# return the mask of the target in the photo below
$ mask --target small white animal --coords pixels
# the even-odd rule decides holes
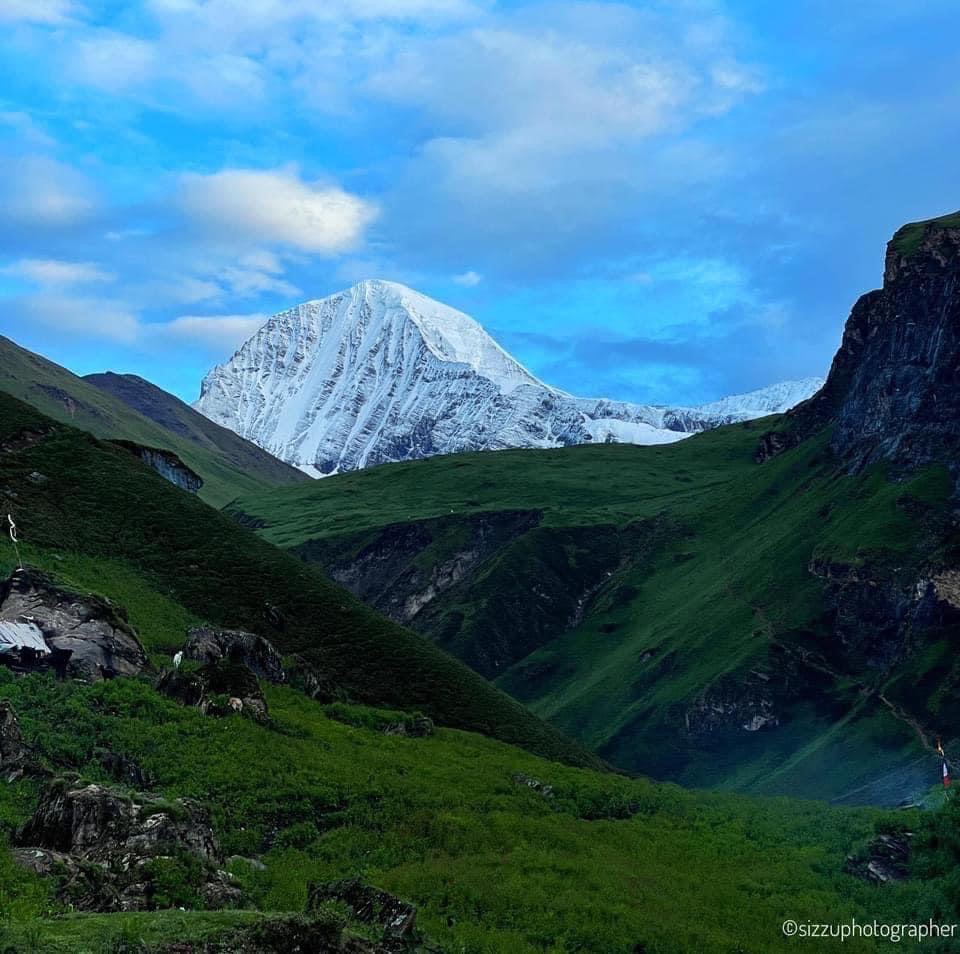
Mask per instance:
[[[176,653],[173,658],[173,664],[175,669],[179,669],[183,658],[183,651],[181,650]]]
[[[241,699],[236,697],[231,697],[228,701],[230,708],[235,712],[241,712],[243,708],[243,703]]]

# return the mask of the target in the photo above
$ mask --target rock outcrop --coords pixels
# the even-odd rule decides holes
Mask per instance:
[[[554,798],[554,787],[524,773],[517,772],[512,774],[511,779],[514,784],[528,788],[545,798]]]
[[[960,212],[902,227],[887,246],[883,288],[864,294],[853,307],[824,388],[787,414],[783,432],[778,439],[765,438],[758,453],[759,459],[789,447],[827,424],[833,424],[832,449],[854,471],[880,460],[892,461],[895,471],[905,472],[935,460],[956,467],[960,445],[960,388],[956,387],[960,358]]]
[[[684,715],[685,730],[692,736],[702,736],[726,729],[753,732],[777,727],[780,723],[779,696],[786,694],[782,686],[775,686],[767,673],[750,671],[733,678],[723,679],[712,685],[691,704]]]
[[[151,954],[440,954],[440,948],[421,939],[371,938],[369,926],[344,925],[337,912],[322,911],[311,915],[285,915],[265,917],[251,924],[215,937],[202,940],[170,942],[149,950]]]
[[[225,660],[244,665],[257,676],[274,683],[284,683],[286,679],[282,658],[270,641],[261,636],[246,631],[222,629],[206,626],[191,629],[183,649],[185,658],[199,662],[210,664]]]
[[[870,668],[886,670],[909,655],[923,636],[933,628],[960,625],[960,608],[953,601],[953,571],[928,576],[865,563],[851,564],[812,560],[808,570],[821,581],[828,626],[832,636],[830,654],[847,668]]]
[[[906,830],[880,834],[871,841],[862,852],[847,857],[844,868],[845,872],[876,884],[884,884],[905,879],[910,874],[910,850],[914,833]]]
[[[340,686],[305,656],[298,654],[292,657],[287,671],[289,683],[292,687],[302,692],[310,698],[321,703],[329,703],[337,700],[346,701],[346,695]]]
[[[166,480],[189,493],[195,494],[202,488],[204,481],[198,474],[185,464],[179,456],[171,451],[147,446],[124,440],[113,441],[137,457]]]
[[[0,620],[30,622],[39,628],[46,643],[55,654],[67,659],[65,666],[67,675],[91,681],[118,676],[134,676],[148,668],[148,660],[135,631],[130,625],[119,607],[96,596],[75,593],[58,586],[46,575],[33,571],[18,571],[0,585]]]
[[[422,714],[414,714],[407,718],[390,723],[383,728],[384,735],[415,738],[424,738],[432,736],[435,731],[435,725],[432,719]]]
[[[403,941],[413,938],[416,920],[416,908],[393,895],[369,885],[357,877],[334,882],[311,886],[309,890],[308,909],[315,910],[326,902],[336,902],[346,906],[356,920],[382,930],[384,940]]]
[[[175,863],[184,857],[192,859],[193,883],[192,887],[209,906],[228,906],[240,901],[240,892],[218,866],[222,857],[206,811],[198,803],[182,798],[171,803],[143,793],[127,795],[103,785],[73,783],[63,778],[52,781],[43,791],[36,812],[17,833],[14,854],[19,863],[40,874],[61,874],[60,897],[82,911],[124,911],[152,909],[162,903],[155,882],[158,862]]]
[[[267,704],[255,674],[246,665],[226,660],[221,660],[206,665],[193,672],[176,669],[163,673],[157,684],[157,690],[183,705],[198,707],[204,714],[220,717],[236,714],[245,714],[259,721],[266,721],[268,714]]]

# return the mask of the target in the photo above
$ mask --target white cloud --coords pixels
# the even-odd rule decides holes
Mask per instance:
[[[287,297],[295,297],[300,295],[300,290],[293,284],[272,274],[259,269],[230,266],[225,266],[218,271],[217,277],[229,290],[232,294],[242,297],[247,297],[267,293],[271,293]]]
[[[49,259],[22,259],[0,269],[0,273],[43,285],[67,285],[94,282],[112,282],[116,276],[93,263],[87,262],[72,262]]]
[[[154,44],[130,35],[109,30],[97,30],[84,37],[74,44],[67,58],[66,69],[77,81],[111,92],[119,92],[142,84],[153,78],[159,65],[163,62]]]
[[[437,180],[461,193],[472,186],[529,191],[583,179],[587,173],[609,179],[643,176],[641,144],[657,137],[685,132],[700,119],[722,113],[763,88],[756,71],[736,59],[721,20],[713,19],[710,31],[693,32],[686,17],[669,17],[616,4],[552,4],[532,13],[500,14],[479,26],[445,35],[410,38],[374,67],[363,88],[370,95],[417,110],[435,132],[423,145],[421,154]]]
[[[467,287],[474,287],[482,282],[483,276],[475,271],[470,270],[454,276],[453,281],[458,284]]]
[[[122,345],[139,350],[193,345],[213,354],[228,354],[238,347],[268,320],[268,315],[260,313],[201,316],[185,315],[163,322],[145,322],[134,308],[121,301],[51,292],[6,300],[5,313],[28,325],[41,325],[61,333]]]
[[[95,209],[95,196],[93,188],[86,178],[69,166],[43,156],[26,156],[8,160],[4,164],[3,175],[0,179],[0,219],[25,225],[50,227],[72,225],[88,217]]]
[[[372,203],[333,186],[303,182],[293,170],[262,171],[241,169],[227,169],[211,175],[190,174],[183,177],[178,199],[180,208],[197,227],[232,241],[263,241],[283,244],[300,250],[324,254],[334,254],[348,250],[360,242],[366,229],[378,212]]]
[[[38,125],[29,113],[22,111],[2,111],[0,115],[0,124],[8,128],[17,138],[20,142],[28,145],[32,148],[50,149],[56,146],[56,141]]]
[[[137,315],[122,304],[114,301],[92,298],[67,296],[51,293],[15,299],[10,303],[9,310],[21,321],[38,324],[63,332],[101,339],[122,344],[133,344],[139,336],[141,328]]]
[[[22,21],[39,24],[60,25],[67,23],[84,12],[81,6],[68,0],[0,0],[0,21]]]
[[[268,320],[269,316],[261,313],[235,315],[195,316],[186,315],[178,317],[171,321],[148,326],[150,335],[174,342],[192,343],[220,353],[236,350]]]
[[[225,293],[223,287],[215,281],[188,275],[188,276],[167,277],[149,280],[134,289],[138,297],[160,306],[171,304],[178,305],[187,305],[215,301]]]

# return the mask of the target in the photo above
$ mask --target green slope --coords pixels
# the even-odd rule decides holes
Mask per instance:
[[[133,915],[76,915],[55,905],[49,884],[14,867],[2,844],[35,807],[38,784],[26,778],[0,786],[0,945],[26,952],[130,951],[223,937],[261,919],[302,911],[309,883],[357,875],[418,905],[418,923],[439,951],[461,954],[594,952],[606,954],[793,950],[781,931],[782,921],[922,921],[935,912],[944,884],[914,880],[878,888],[843,873],[845,858],[886,827],[917,826],[918,814],[835,808],[797,801],[694,792],[551,761],[475,732],[443,727],[427,739],[387,737],[377,726],[397,716],[355,704],[320,705],[291,689],[265,686],[272,721],[263,726],[240,716],[214,719],[157,695],[149,680],[118,679],[92,686],[35,676],[14,679],[0,669],[0,698],[12,701],[28,741],[53,769],[109,782],[95,752],[104,748],[138,762],[166,797],[194,797],[209,808],[224,854],[258,858],[264,870],[236,860],[229,865],[244,887],[246,910],[235,912],[159,911]],[[167,658],[198,619],[254,628],[288,651],[303,651],[354,698],[428,711],[448,725],[475,729],[575,763],[591,759],[471,673],[417,638],[375,616],[307,567],[169,484],[128,455],[0,394],[0,491],[20,526],[25,560],[52,572],[66,585],[95,591],[121,604],[157,662]],[[178,904],[191,898],[190,869],[184,868],[166,887]],[[262,612],[266,600],[283,611],[286,629],[272,629]],[[738,459],[735,440],[720,455],[714,480]],[[13,567],[13,549],[0,541],[0,573]],[[523,783],[526,777],[553,788],[548,798]],[[844,950],[875,951],[871,941],[849,941]],[[557,471],[550,462],[546,482],[556,488]]]
[[[109,782],[92,753],[98,745],[137,761],[156,781],[156,789],[169,797],[193,796],[209,807],[224,852],[261,859],[262,872],[237,861],[230,865],[245,887],[247,907],[267,912],[300,912],[310,883],[357,875],[418,905],[418,924],[444,953],[591,952],[607,954],[794,950],[779,927],[786,918],[804,921],[921,921],[931,914],[937,885],[908,881],[879,888],[843,874],[844,857],[867,842],[878,826],[918,824],[917,813],[891,815],[791,801],[704,794],[561,766],[475,734],[442,729],[428,739],[391,738],[375,730],[378,712],[357,707],[322,707],[289,689],[266,689],[273,724],[265,727],[244,718],[213,719],[160,697],[146,683],[122,679],[90,687],[31,677],[14,682],[0,673],[0,698],[12,700],[28,739],[55,765],[67,764],[87,779]],[[27,877],[6,861],[1,839],[31,812],[36,794],[30,782],[0,785],[0,896],[6,905],[0,938],[18,951],[128,951],[138,940],[187,942],[257,917],[251,912],[60,916],[46,895],[49,885]],[[518,773],[554,787],[549,799],[512,779]],[[189,896],[189,872],[173,887],[178,898]],[[870,941],[850,941],[843,950],[876,950]],[[141,617],[135,602],[129,607],[134,624]]]
[[[947,518],[950,483],[944,469],[930,468],[908,482],[890,483],[879,469],[855,477],[841,474],[826,449],[826,433],[760,466],[753,460],[759,436],[772,425],[766,421],[727,427],[664,447],[590,446],[553,451],[508,451],[391,465],[240,500],[234,506],[267,538],[323,565],[346,580],[377,565],[381,586],[422,594],[453,555],[475,548],[477,515],[520,511],[538,515],[537,525],[500,545],[410,620],[410,624],[497,679],[501,686],[620,766],[689,784],[893,803],[926,785],[933,769],[906,714],[945,736],[959,715],[956,676],[943,664],[958,638],[955,629],[931,638],[927,649],[890,672],[832,637],[832,612],[810,565],[860,567],[897,581],[936,559],[953,537]],[[738,703],[748,723],[752,698],[771,697],[778,724],[749,732],[736,723]],[[550,605],[558,608],[555,628],[530,647],[524,613],[539,619]],[[734,715],[716,730],[698,730],[714,702]],[[597,566],[582,554],[607,555]]]
[[[273,547],[190,495],[172,486],[130,455],[72,428],[58,425],[8,395],[0,394],[0,486],[27,547],[106,560],[128,567],[192,613],[214,623],[257,631],[273,639],[287,653],[303,653],[324,673],[360,700],[421,708],[445,724],[481,731],[546,755],[598,766],[598,760],[529,713],[524,707],[421,638],[376,615],[310,567]],[[267,607],[276,607],[283,616],[277,630]],[[99,568],[84,585],[96,586]]]
[[[110,373],[86,375],[83,380],[114,396],[138,413],[160,425],[167,431],[196,445],[223,459],[239,472],[267,483],[281,486],[310,481],[306,475],[262,450],[258,446],[210,420],[179,399],[136,375]]]
[[[173,451],[205,481],[198,496],[214,506],[221,507],[241,493],[251,493],[273,486],[299,482],[301,478],[297,471],[282,464],[254,446],[233,435],[234,440],[216,435],[212,424],[201,432],[192,419],[188,430],[166,427],[145,416],[108,392],[0,336],[0,389],[24,401],[56,420],[76,426],[105,439],[124,439],[148,446]]]

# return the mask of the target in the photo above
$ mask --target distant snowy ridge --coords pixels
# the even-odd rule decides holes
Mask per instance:
[[[500,347],[474,319],[404,286],[372,279],[327,298],[306,302],[271,318],[229,361],[211,370],[204,380],[196,410],[316,477],[382,463],[464,451],[526,447],[545,448],[604,441],[652,444],[672,442],[713,426],[782,412],[820,389],[822,378],[788,382],[696,407],[663,407],[575,397],[544,384]]]

